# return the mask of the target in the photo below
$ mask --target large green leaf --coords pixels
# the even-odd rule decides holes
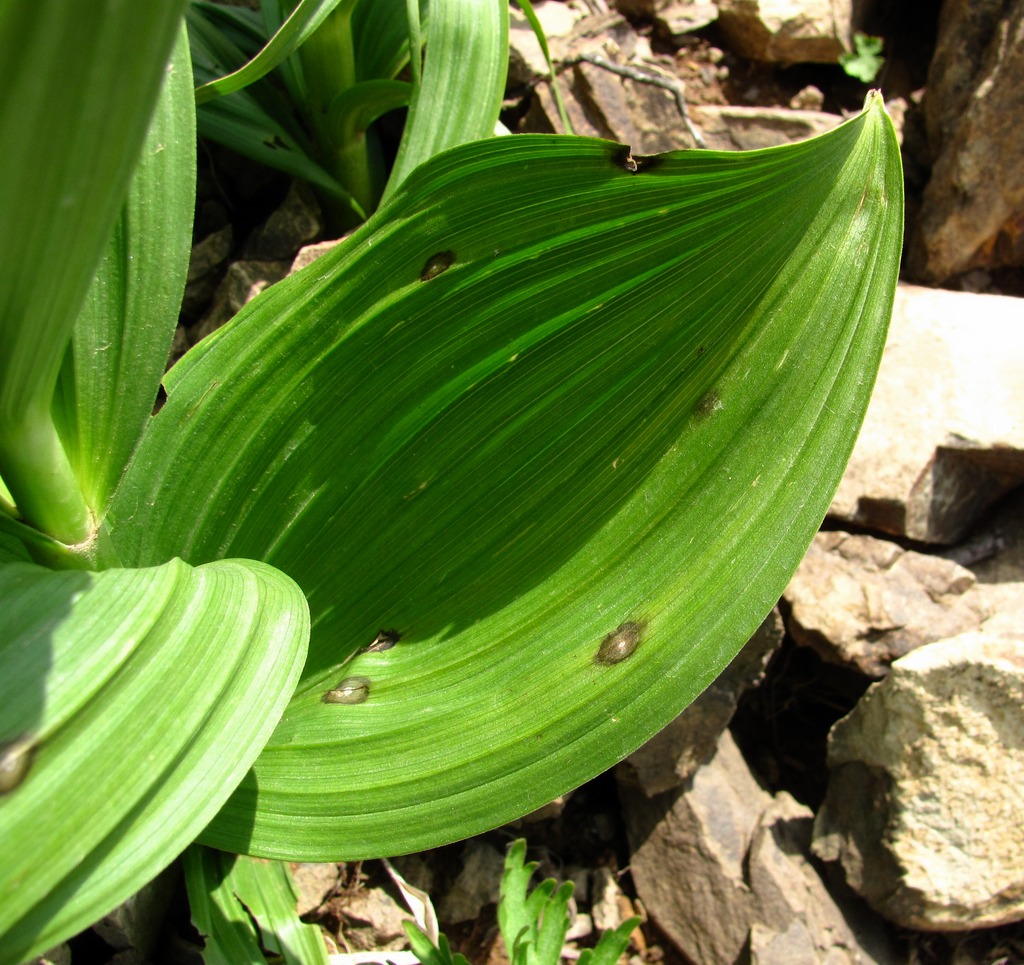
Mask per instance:
[[[63,443],[90,508],[101,514],[152,411],[169,353],[184,290],[191,244],[196,172],[195,114],[187,37],[183,29],[121,214],[77,321],[58,384],[54,410]]]
[[[902,184],[897,142],[877,94],[863,114],[815,141],[750,153],[685,152],[638,159],[610,142],[555,136],[495,138],[448,151],[418,170],[370,222],[310,268],[268,290],[167,374],[168,402],[154,419],[113,502],[112,536],[123,558],[141,566],[178,553],[194,563],[234,555],[266,559],[296,578],[309,599],[314,626],[302,684],[254,770],[203,837],[209,844],[271,856],[325,859],[400,852],[459,838],[523,813],[612,765],[667,723],[721,671],[775,603],[824,515],[856,437],[882,351],[897,277],[902,225]],[[398,646],[361,653],[383,629],[402,633]],[[324,703],[329,689],[338,697],[363,703]]]
[[[298,677],[308,634],[308,611],[300,591],[289,578],[262,563],[222,561],[195,569],[177,559],[158,568],[57,573],[25,562],[0,565],[0,819],[0,961],[16,962],[47,949],[106,913],[165,867],[204,827],[245,774],[279,718]]]
[[[0,472],[26,519],[67,543],[86,539],[92,522],[49,415],[53,390],[75,319],[120,208],[179,26],[186,0],[149,4],[147,16],[140,16],[135,4],[83,4],[62,0],[44,0],[30,4],[7,2],[0,5],[0,140],[0,289]]]

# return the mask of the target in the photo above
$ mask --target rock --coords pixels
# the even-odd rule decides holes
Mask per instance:
[[[843,532],[819,532],[783,596],[791,608],[789,629],[797,643],[812,647],[827,661],[851,665],[864,674],[877,679],[885,675],[892,661],[923,645],[978,628],[989,613],[973,573],[950,560],[903,549],[896,544],[866,536],[853,536]]]
[[[441,902],[438,911],[438,917],[442,922],[451,924],[475,920],[484,906],[497,902],[500,896],[500,883],[504,867],[504,856],[494,847],[472,838],[465,845],[463,851],[463,866],[450,890]]]
[[[584,62],[574,65],[569,72],[560,75],[563,95],[575,133],[586,136],[602,137],[627,144],[639,155],[694,148],[694,144],[673,94],[665,89],[615,75],[592,64]],[[815,111],[798,111],[783,108],[688,106],[688,114],[709,148],[716,150],[750,150],[803,140],[830,130],[844,120],[838,115]],[[563,132],[549,84],[537,85],[533,100],[520,128],[524,132]]]
[[[839,55],[850,48],[852,0],[718,0],[719,13],[718,24],[734,52],[749,59],[786,65],[805,62],[836,63]]]
[[[294,883],[299,894],[297,905],[297,913],[301,916],[314,911],[336,892],[340,882],[340,872],[339,865],[335,863],[291,863],[290,868]]]
[[[978,519],[995,501],[1024,480],[1024,385],[1024,300],[1000,296],[959,293],[902,285],[897,290],[890,332],[870,405],[849,465],[830,509],[831,516],[850,523],[931,543],[955,543],[965,537]]]
[[[756,911],[750,934],[749,948],[751,965],[789,965],[806,962],[810,965],[819,963],[896,962],[898,958],[888,935],[874,922],[848,908],[841,908],[825,886],[811,862],[813,812],[784,792],[780,792],[762,815],[751,845],[747,871],[749,883],[755,897]]]
[[[355,950],[395,950],[405,948],[408,943],[401,922],[412,920],[412,916],[403,910],[382,888],[373,887],[359,890],[341,900],[336,899],[339,908],[347,920],[344,929],[344,937]]]
[[[245,304],[270,285],[286,276],[290,267],[290,262],[270,261],[236,261],[230,265],[224,278],[218,287],[211,307],[190,334],[194,344],[230,320]]]
[[[550,75],[539,41],[524,14],[515,7],[510,7],[508,87],[512,88],[531,85]],[[565,40],[571,33],[577,22],[582,19],[583,13],[575,6],[555,0],[538,0],[533,6],[536,15],[542,26],[552,59],[558,61],[565,55]]]
[[[264,223],[253,231],[247,239],[243,251],[243,258],[252,261],[276,261],[293,259],[301,247],[312,242],[321,234],[323,227],[322,213],[311,188],[305,182],[293,181],[283,202],[267,219]]]
[[[974,632],[924,647],[893,663],[889,677],[871,687],[854,710],[832,728],[828,751],[830,778],[826,800],[816,819],[814,849],[822,859],[841,862],[848,883],[884,916],[906,928],[929,930],[964,930],[1024,920],[1024,759],[1024,636],[1009,638]]]
[[[172,870],[165,870],[119,906],[93,925],[93,930],[109,945],[118,951],[127,950],[137,954],[140,962],[144,962],[157,947],[159,938],[176,886],[176,873]]]
[[[187,323],[198,318],[213,296],[217,286],[222,266],[231,253],[234,244],[233,229],[230,224],[217,231],[212,232],[192,247],[181,311],[181,315]]]
[[[909,249],[908,267],[914,278],[939,284],[972,269],[1024,265],[1024,164],[1024,128],[1018,120],[1024,115],[1024,0],[948,0],[942,5],[936,49],[930,68],[925,105],[929,145],[934,161]]]
[[[718,3],[695,0],[662,0],[654,6],[653,19],[657,30],[673,44],[682,44],[688,35],[705,28],[717,20],[718,14]]]
[[[812,813],[784,793],[775,799],[761,788],[751,774],[727,730],[721,736],[715,756],[681,790],[651,798],[626,790],[622,796],[631,851],[630,867],[638,893],[652,919],[689,960],[707,965],[730,965],[747,954],[756,962],[776,962],[784,947],[797,955],[787,961],[832,962],[890,961],[887,957],[875,958],[864,949],[808,860]]]
[[[754,910],[754,898],[744,877],[744,863],[761,815],[772,799],[760,788],[748,769],[728,731],[723,732],[713,761],[696,772],[691,782],[678,794],[673,792],[650,799],[638,793],[622,795],[631,853],[630,866],[636,889],[651,918],[690,960],[707,965],[734,962],[746,943]]]
[[[1024,489],[1020,489],[1005,500],[973,540],[959,549],[967,554],[966,565],[971,567],[978,580],[977,588],[991,615],[980,628],[985,632],[998,635],[1019,632],[1024,625]]]
[[[784,631],[778,609],[773,609],[756,633],[718,678],[688,707],[664,729],[621,763],[615,772],[619,781],[640,788],[648,798],[679,786],[714,755],[719,737],[729,724],[742,694],[761,682],[769,659],[781,643]]]
[[[293,274],[315,261],[322,255],[339,245],[343,239],[323,241],[302,247],[295,256],[287,274]]]

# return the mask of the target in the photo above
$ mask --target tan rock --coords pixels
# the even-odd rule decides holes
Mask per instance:
[[[1024,128],[1019,121],[1024,114],[1024,0],[946,0],[942,7],[936,51],[929,72],[925,106],[930,148],[934,161],[909,249],[908,266],[914,277],[938,284],[972,269],[1024,264]]]
[[[857,444],[830,511],[833,516],[858,525],[933,543],[953,543],[961,540],[992,503],[1024,479],[1024,333],[1024,299],[953,292],[901,285],[897,290],[892,322],[874,393]]]
[[[819,532],[783,596],[791,607],[789,629],[798,643],[812,647],[827,661],[851,665],[862,673],[875,678],[883,677],[892,661],[925,644],[978,628],[990,613],[972,572],[952,561],[903,549],[896,544],[866,536],[854,536],[841,532]]]
[[[957,930],[991,926],[1024,919],[1024,736],[1024,639],[971,633],[923,647],[894,663],[887,679],[872,686],[851,713],[834,726],[829,739],[830,780],[827,797],[815,823],[815,851],[823,860],[840,861],[850,885],[881,913],[903,927],[926,930]]]
[[[742,56],[761,61],[785,64],[809,62],[835,63],[841,53],[850,48],[852,4],[849,0],[718,0],[719,12],[718,23],[732,49]]]

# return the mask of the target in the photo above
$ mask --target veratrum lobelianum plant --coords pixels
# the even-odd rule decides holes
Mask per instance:
[[[750,153],[683,152],[635,158],[624,145],[567,136],[492,137],[446,150],[411,172],[366,224],[312,266],[269,289],[162,375],[187,269],[194,188],[194,107],[181,1],[131,4],[0,3],[0,478],[0,961],[23,961],[88,925],[143,885],[195,840],[227,851],[290,860],[332,860],[401,853],[468,836],[531,810],[620,760],[675,716],[724,668],[777,599],[828,508],[866,407],[891,311],[901,242],[902,188],[898,146],[877,92],[859,115],[816,141]],[[152,414],[161,381],[167,400]]]

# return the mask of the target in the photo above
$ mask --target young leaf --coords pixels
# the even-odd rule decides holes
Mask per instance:
[[[327,952],[319,929],[300,920],[296,910],[298,894],[285,863],[243,857],[194,846],[185,853],[186,882],[195,925],[206,938],[204,958],[207,964],[235,965],[243,961],[264,962],[260,947],[277,954],[286,965],[327,965]]]
[[[225,76],[202,84],[195,89],[195,101],[198,106],[216,98],[242,89],[264,76],[292,53],[320,26],[341,0],[300,0],[291,13],[258,54],[241,67]]]
[[[185,284],[191,243],[196,174],[195,117],[187,36],[181,31],[150,128],[119,218],[74,329],[58,384],[54,410],[64,447],[89,506],[100,516],[151,413],[166,364]]]
[[[465,142],[493,135],[504,94],[508,60],[508,7],[502,0],[431,0],[425,61],[420,82],[415,83],[406,124],[396,161],[383,196],[385,201],[416,167],[437,153]],[[474,52],[472,58],[465,55],[466,49]]]
[[[133,4],[75,4],[62,0],[42,0],[34,4],[5,3],[0,14],[0,139],[0,225],[0,471],[22,514],[37,526],[67,543],[86,539],[93,524],[49,415],[54,386],[74,323],[125,194],[187,0],[155,4],[143,18]]]
[[[440,933],[438,940],[436,947],[431,941],[428,936],[413,923],[403,920],[402,924],[410,943],[411,950],[423,965],[469,965],[468,960],[460,953],[452,953],[446,936]]]
[[[296,578],[310,601],[314,627],[302,684],[254,770],[203,836],[207,844],[269,856],[321,860],[413,850],[469,835],[524,813],[612,765],[666,724],[724,668],[777,600],[824,516],[853,445],[882,351],[896,283],[902,228],[902,182],[896,138],[876,93],[863,114],[815,141],[744,154],[685,152],[638,159],[610,142],[559,136],[492,138],[446,152],[415,172],[386,208],[325,258],[263,294],[167,374],[168,402],[151,423],[111,507],[111,534],[122,558],[140,566],[179,553],[194,563],[230,555],[265,559]],[[325,703],[321,698],[350,676],[364,678],[360,703]],[[401,634],[397,646],[360,653],[387,627]]]
[[[185,851],[182,857],[192,923],[204,940],[203,957],[204,965],[266,965],[266,959],[260,947],[260,936],[250,913],[234,894],[228,876],[228,868],[233,857],[221,852],[195,845]]]
[[[0,869],[0,961],[19,961],[46,950],[108,912],[166,866],[204,826],[243,777],[277,721],[299,675],[308,633],[308,613],[301,593],[287,577],[262,563],[223,561],[194,569],[178,560],[151,569],[58,573],[31,564],[11,563],[0,566],[0,746],[5,780],[0,792],[0,837],[5,847]]]

